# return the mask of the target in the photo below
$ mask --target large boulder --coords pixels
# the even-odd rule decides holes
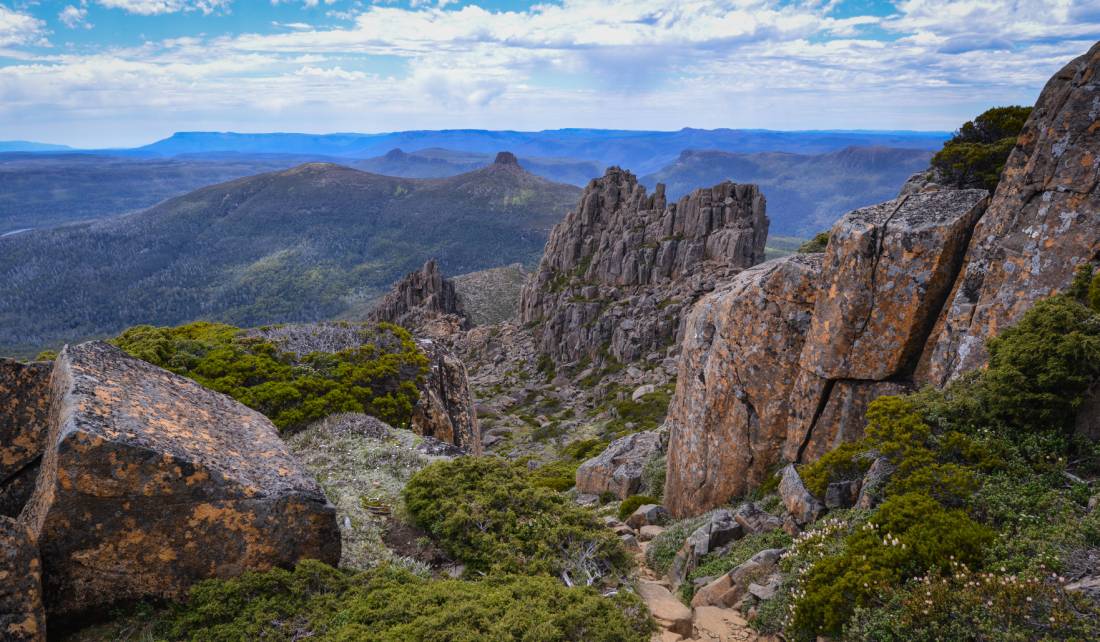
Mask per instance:
[[[1054,75],[1044,88],[1011,153],[990,206],[975,229],[967,251],[965,267],[938,322],[936,334],[925,352],[917,382],[939,385],[960,374],[983,364],[987,357],[985,342],[1015,321],[1038,300],[1066,289],[1079,265],[1100,260],[1100,137],[1096,136],[1100,86],[1100,42]]]
[[[439,342],[431,339],[418,339],[417,344],[429,358],[429,373],[419,385],[420,397],[414,409],[411,424],[413,431],[421,435],[434,438],[455,446],[466,452],[478,455],[482,453],[483,443],[465,366],[462,361]]]
[[[194,582],[207,578],[235,576],[247,570],[292,565],[302,558],[315,558],[334,565],[340,558],[340,537],[333,509],[317,484],[291,456],[271,423],[262,415],[192,381],[133,358],[106,343],[94,342],[64,348],[54,364],[50,385],[50,425],[35,491],[20,517],[41,554],[45,607],[52,615],[93,611],[114,602],[151,598],[180,598]]]
[[[643,468],[648,461],[660,452],[661,438],[659,431],[648,431],[629,435],[615,440],[599,455],[582,463],[578,468],[576,474],[576,489],[580,493],[597,495],[609,491],[621,500],[637,493],[641,485]]]
[[[787,435],[788,398],[799,374],[798,362],[815,301],[822,257],[818,255],[799,255],[773,260],[741,272],[727,286],[702,299],[692,310],[686,322],[676,390],[667,418],[670,436],[664,504],[674,516],[694,515],[721,504],[763,482],[780,459],[780,452]]]
[[[52,364],[45,362],[27,364],[0,358],[0,515],[14,517],[19,514],[30,495],[36,478],[48,428],[49,400],[49,378]]]
[[[778,492],[781,499],[788,512],[799,526],[804,526],[817,520],[826,510],[825,506],[807,490],[794,464],[789,464],[781,471]]]
[[[15,642],[27,641],[42,642],[46,641],[46,621],[42,602],[41,569],[38,553],[31,539],[31,534],[24,524],[8,517],[0,516],[0,640]]]

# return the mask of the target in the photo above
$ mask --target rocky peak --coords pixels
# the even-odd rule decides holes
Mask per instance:
[[[501,151],[496,156],[493,162],[494,165],[509,166],[520,167],[517,157],[513,153],[506,151]]]
[[[404,152],[401,148],[394,148],[385,154],[384,158],[387,160],[402,160],[408,157],[408,154]]]
[[[756,187],[728,182],[694,192],[668,205],[662,184],[650,195],[631,172],[611,166],[603,177],[589,182],[577,206],[552,232],[537,273],[524,289],[521,302],[521,321],[537,325],[542,350],[560,363],[611,356],[622,362],[632,361],[675,342],[682,312],[713,285],[762,260],[768,225],[764,198]]]
[[[370,313],[371,320],[389,322],[415,329],[427,322],[443,316],[454,315],[461,327],[466,324],[465,315],[455,290],[453,282],[444,277],[435,260],[430,258],[419,270],[410,273],[395,284],[391,290]]]

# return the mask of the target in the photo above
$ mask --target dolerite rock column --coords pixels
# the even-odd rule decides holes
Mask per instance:
[[[334,509],[317,484],[291,456],[269,420],[227,397],[135,358],[105,343],[94,342],[64,348],[55,363],[51,379],[49,434],[34,494],[20,516],[41,553],[45,607],[51,615],[87,612],[116,602],[149,598],[181,598],[196,581],[293,564],[306,557],[336,564],[341,554]]]
[[[418,339],[417,344],[429,359],[429,371],[423,382],[419,385],[420,397],[413,412],[411,427],[418,434],[431,437],[455,446],[468,453],[478,455],[482,454],[482,439],[465,366],[455,355],[437,341],[430,339]]]
[[[1100,263],[1100,109],[1100,42],[1087,53],[1068,64],[1047,82],[1008,160],[992,202],[976,228],[966,256],[966,266],[939,321],[935,335],[918,372],[919,382],[940,385],[964,372],[981,366],[987,358],[986,341],[1018,320],[1036,301],[1067,289],[1078,266],[1087,262]]]

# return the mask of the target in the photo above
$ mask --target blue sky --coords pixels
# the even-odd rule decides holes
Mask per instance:
[[[0,0],[0,139],[24,139],[92,147],[142,144],[182,130],[330,132],[455,128],[528,129],[587,127],[647,129],[712,128],[949,130],[990,105],[1032,102],[1051,74],[1100,38],[1100,0],[547,0],[515,2],[500,0]]]

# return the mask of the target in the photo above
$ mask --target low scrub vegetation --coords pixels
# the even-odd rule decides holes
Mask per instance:
[[[568,584],[594,585],[601,582],[614,583],[629,570],[629,558],[618,539],[598,522],[593,513],[576,505],[564,495],[538,484],[526,466],[491,457],[479,458],[466,457],[430,465],[413,475],[402,493],[408,512],[419,526],[429,532],[454,559],[466,565],[468,574],[526,573],[554,575]]]
[[[276,569],[265,573],[250,572],[231,580],[208,580],[192,588],[188,602],[145,616],[143,639],[201,642],[237,642],[244,639],[286,642],[305,639],[323,641],[428,642],[446,640],[509,642],[645,642],[654,628],[642,602],[627,592],[604,598],[591,588],[570,588],[547,576],[496,576],[477,581],[426,579],[390,564],[362,572],[341,571],[314,561],[303,561],[293,570]]]
[[[932,159],[932,165],[949,185],[963,188],[983,188],[991,191],[995,190],[1007,160],[1031,111],[1031,107],[1011,106],[990,109],[964,124]]]
[[[321,324],[270,327],[249,331],[225,324],[198,322],[176,327],[136,326],[111,341],[129,354],[192,379],[209,388],[228,395],[269,417],[279,429],[292,430],[335,413],[352,412],[371,414],[399,428],[407,425],[418,397],[417,380],[426,374],[428,362],[406,329],[390,324]]]

